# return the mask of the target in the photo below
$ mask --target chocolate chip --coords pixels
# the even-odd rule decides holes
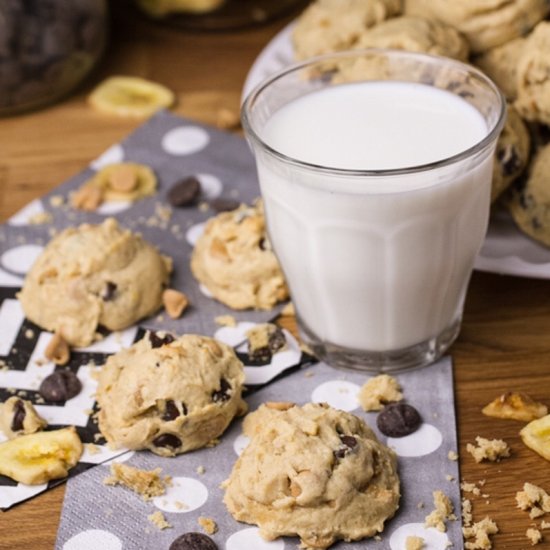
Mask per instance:
[[[80,381],[72,371],[66,370],[60,370],[53,373],[45,378],[42,382],[39,388],[40,395],[46,400],[52,402],[58,402],[65,401],[77,395],[82,390],[82,385]]]
[[[168,333],[163,333],[163,335],[158,335],[160,334],[153,331],[149,331],[148,335],[150,341],[153,348],[158,348],[171,343],[176,339],[170,334]]]
[[[270,334],[268,338],[268,342],[267,346],[251,350],[249,347],[249,359],[251,362],[264,364],[270,362],[273,354],[284,347],[286,344],[286,338],[281,328],[277,326]]]
[[[164,433],[155,438],[152,442],[154,446],[159,447],[170,447],[175,449],[181,446],[181,440],[177,436],[168,433]]]
[[[110,301],[114,299],[116,293],[117,287],[118,286],[114,283],[109,281],[107,281],[103,290],[101,294],[101,298],[105,301]]]
[[[394,403],[386,406],[377,417],[377,427],[383,434],[389,437],[402,437],[410,434],[416,431],[420,425],[422,421],[418,412],[413,406],[403,403]]]
[[[216,198],[209,202],[210,207],[217,212],[222,212],[235,210],[239,207],[240,203],[236,201],[231,199],[221,198]]]
[[[174,401],[172,400],[167,400],[165,404],[165,410],[162,416],[162,420],[169,421],[176,419],[181,414]]]
[[[13,413],[13,417],[11,425],[11,431],[16,432],[23,430],[23,425],[26,413],[23,402],[21,400],[17,400],[14,406]]]
[[[168,550],[218,550],[218,547],[212,539],[205,534],[193,532],[189,532],[182,535],[173,541]]]
[[[231,390],[231,385],[223,377],[220,381],[220,389],[212,392],[212,401],[216,403],[219,402],[224,402],[230,399],[229,391]]]
[[[189,206],[196,202],[201,190],[201,186],[199,180],[195,177],[191,176],[179,181],[172,186],[167,195],[168,201],[172,206],[179,207]]]
[[[343,458],[353,450],[357,445],[357,440],[354,436],[343,435],[339,435],[342,445],[338,449],[334,451],[334,456],[339,459]]]

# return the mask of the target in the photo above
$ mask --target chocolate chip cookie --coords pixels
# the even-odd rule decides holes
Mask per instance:
[[[234,417],[246,411],[246,405],[241,396],[244,379],[243,365],[236,356],[232,348],[211,338],[195,335],[185,335],[178,338],[162,333],[147,333],[145,337],[129,348],[119,352],[109,358],[100,373],[97,400],[100,407],[99,418],[100,430],[110,444],[135,450],[148,449],[161,456],[172,456],[202,447],[221,435]]]
[[[239,521],[258,525],[262,536],[268,540],[283,536],[299,536],[303,547],[326,548],[339,539],[350,541],[373,536],[383,531],[385,521],[394,515],[398,507],[400,494],[395,454],[377,440],[375,435],[363,420],[349,413],[334,409],[325,404],[310,404],[301,407],[288,404],[284,407],[262,406],[244,420],[244,433],[251,437],[251,442],[238,459],[229,478],[224,484],[226,490],[224,501],[230,513]]]
[[[196,279],[204,285],[217,300],[234,309],[244,309],[251,308],[268,310],[278,302],[288,298],[288,289],[278,262],[272,250],[266,234],[262,202],[252,206],[243,205],[236,210],[222,213],[209,220],[203,233],[196,243],[191,260],[191,269]]]
[[[162,306],[162,293],[168,282],[172,267],[170,258],[161,255],[156,248],[137,235],[121,228],[115,219],[109,218],[99,225],[84,224],[78,227],[65,229],[48,244],[27,275],[24,285],[18,296],[26,316],[32,321],[46,330],[59,333],[68,344],[75,346],[87,346],[93,341],[100,325],[110,330],[121,330],[150,315]]]

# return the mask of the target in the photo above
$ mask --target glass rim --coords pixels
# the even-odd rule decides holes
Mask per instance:
[[[395,49],[369,48],[367,49],[349,50],[316,56],[303,61],[294,63],[272,74],[256,85],[247,96],[242,104],[241,115],[241,122],[246,135],[266,152],[279,160],[297,167],[330,175],[347,176],[390,176],[420,173],[448,166],[473,156],[483,150],[497,138],[503,128],[506,116],[507,104],[504,95],[492,80],[480,70],[473,66],[451,58],[429,54]],[[423,60],[427,63],[437,63],[452,66],[462,71],[475,76],[490,88],[500,103],[499,113],[495,123],[488,131],[484,138],[464,150],[449,157],[427,163],[399,168],[377,169],[351,169],[325,166],[301,160],[285,154],[267,144],[259,135],[253,127],[250,114],[254,103],[263,92],[275,82],[289,74],[325,61],[341,58],[365,56],[370,54]],[[371,81],[381,81],[375,79]]]

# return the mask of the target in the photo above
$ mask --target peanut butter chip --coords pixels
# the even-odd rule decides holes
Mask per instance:
[[[101,188],[91,185],[86,185],[78,190],[72,195],[71,202],[72,206],[75,208],[86,211],[94,211],[103,203],[103,192]]]
[[[266,404],[264,405],[268,408],[281,411],[285,411],[295,406],[295,403],[291,402],[270,402],[272,401],[264,403]]]
[[[109,176],[109,183],[111,188],[115,191],[124,193],[133,191],[136,187],[138,182],[137,174],[134,168],[128,165],[121,165],[116,167]]]
[[[162,298],[165,309],[168,314],[171,318],[175,319],[179,318],[187,307],[189,303],[187,296],[183,293],[173,289],[166,289],[163,293]]]
[[[70,355],[70,350],[68,345],[59,333],[55,333],[50,340],[45,350],[45,355],[48,360],[52,361],[58,365],[65,365],[69,361]]]

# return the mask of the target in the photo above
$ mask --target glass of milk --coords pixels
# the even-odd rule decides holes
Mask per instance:
[[[450,59],[392,50],[368,50],[327,55],[291,66],[258,85],[243,103],[243,125],[255,155],[270,240],[287,279],[303,339],[319,358],[333,366],[377,371],[394,372],[432,363],[448,349],[459,333],[465,297],[473,265],[487,230],[494,148],[503,123],[506,102],[494,84],[477,69]]]

